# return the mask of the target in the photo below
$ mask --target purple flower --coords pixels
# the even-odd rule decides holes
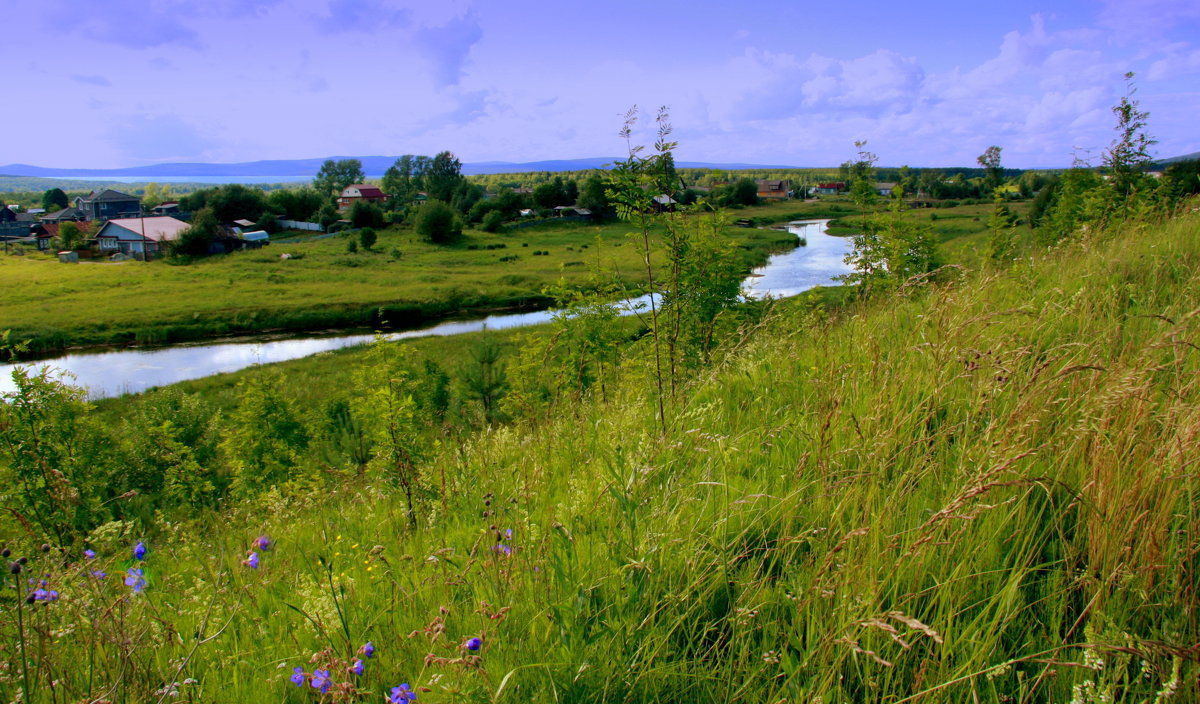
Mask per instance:
[[[407,683],[402,683],[400,686],[392,688],[389,700],[389,704],[405,704],[405,702],[414,701],[417,699],[416,693],[412,691]]]
[[[84,557],[89,560],[95,560],[96,554],[93,550],[89,549],[85,549],[84,553]]]
[[[365,668],[363,661],[360,659],[356,659],[352,667],[349,668],[352,673],[360,677],[364,672]]]
[[[305,675],[301,666],[294,667],[293,675],[290,678],[291,682],[295,684],[298,688],[303,686],[305,679]]]
[[[146,552],[146,547],[144,543],[140,541],[135,545],[133,553],[135,558],[140,561],[144,560]]]
[[[246,560],[241,563],[253,569],[257,569],[259,566],[259,560],[257,552],[251,552]]]
[[[131,587],[134,593],[140,593],[146,585],[146,581],[144,577],[144,571],[140,568],[136,568],[130,567],[127,572],[127,576],[124,581],[125,585]]]
[[[505,530],[505,538],[511,540],[513,536],[513,532],[511,528]]]
[[[369,641],[361,647],[358,652],[368,659],[372,658],[375,652],[375,648],[372,642]]]
[[[311,681],[311,686],[319,690],[322,694],[327,692],[331,685],[330,675],[328,670],[318,670],[320,669],[314,671]]]
[[[91,574],[94,578],[99,579],[105,579],[107,575],[105,571],[99,570],[94,570]]]
[[[269,537],[265,535],[261,535],[252,541],[252,548],[256,549],[259,551],[267,551],[270,547],[270,541]]]
[[[480,650],[482,644],[482,640],[477,637],[472,637],[465,642],[463,646],[466,649],[473,652]]]

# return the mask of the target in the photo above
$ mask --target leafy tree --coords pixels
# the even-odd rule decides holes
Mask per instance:
[[[483,219],[482,224],[482,228],[485,232],[494,233],[498,232],[503,228],[504,218],[502,214],[497,210],[491,210]]]
[[[357,159],[344,159],[336,161],[329,159],[323,163],[313,181],[313,188],[327,197],[335,196],[339,194],[347,187],[353,184],[363,182],[366,178],[361,161]]]
[[[449,205],[441,201],[431,199],[418,209],[414,226],[418,235],[433,243],[443,244],[451,242],[458,238],[462,232],[462,225],[458,217]]]
[[[1189,160],[1187,161],[1173,163],[1166,168],[1163,178],[1164,187],[1172,198],[1177,199],[1200,193],[1200,160]]]
[[[584,181],[577,200],[579,207],[589,210],[595,217],[608,217],[612,212],[605,190],[604,178],[598,174],[593,174]]]
[[[451,206],[456,212],[463,213],[467,213],[472,210],[473,206],[482,201],[484,194],[484,190],[482,186],[468,182],[466,179],[462,179],[456,188],[451,202]]]
[[[857,153],[856,158],[843,163],[840,168],[845,179],[851,183],[850,194],[852,201],[862,207],[867,207],[875,203],[878,195],[874,185],[876,176],[875,165],[878,159],[875,154],[866,150],[867,140],[858,140],[854,142]]]
[[[463,179],[461,172],[461,163],[450,151],[443,151],[435,156],[423,175],[424,188],[430,200],[439,200],[449,204],[453,199],[455,193]]]
[[[862,224],[862,233],[853,237],[854,247],[844,260],[855,270],[838,278],[848,283],[860,286],[861,296],[871,295],[881,290],[893,289],[904,284],[915,277],[930,273],[939,266],[936,237],[929,226],[906,220],[903,216],[903,190],[894,195],[889,212],[872,214]]]
[[[287,188],[271,191],[267,196],[267,205],[271,210],[282,213],[289,219],[300,221],[312,221],[326,202],[326,198],[314,189],[305,187],[303,188]]]
[[[1136,91],[1133,72],[1127,72],[1125,76],[1128,92],[1112,110],[1118,120],[1117,128],[1118,135],[1104,155],[1103,162],[1111,175],[1111,184],[1120,198],[1128,197],[1142,177],[1144,169],[1151,161],[1149,150],[1157,141],[1151,138],[1146,132],[1149,113],[1141,110],[1138,101],[1132,99]]]
[[[757,205],[759,201],[757,194],[757,184],[754,179],[747,177],[743,177],[730,185],[728,189],[720,201],[722,205],[729,206],[750,206]]]
[[[72,250],[82,245],[84,241],[84,235],[78,224],[67,220],[59,225],[59,232],[60,246],[65,250]]]
[[[260,189],[238,184],[229,184],[218,187],[198,190],[180,199],[180,209],[191,212],[197,212],[202,209],[210,208],[218,222],[228,223],[240,219],[258,221],[269,208],[266,194]]]
[[[48,212],[55,212],[69,207],[70,203],[67,194],[60,188],[55,187],[44,192],[41,202],[41,206]]]
[[[162,186],[156,183],[150,183],[145,187],[142,199],[142,204],[144,209],[151,209],[161,204],[174,198],[175,194],[169,184]]]
[[[569,201],[562,177],[556,177],[551,181],[541,184],[534,188],[532,196],[534,203],[541,208],[548,209],[560,206],[571,205],[574,201]]]
[[[267,232],[269,234],[274,234],[278,232],[282,229],[278,222],[278,215],[270,210],[265,210],[254,226],[255,229]]]
[[[359,241],[363,250],[370,251],[378,239],[375,230],[371,227],[363,227],[359,232]]]
[[[293,404],[281,393],[282,379],[278,373],[255,374],[238,383],[238,403],[229,415],[220,449],[233,475],[232,490],[241,498],[256,498],[262,490],[279,484],[296,483],[301,477],[298,470],[301,458],[309,442],[309,432]]]
[[[994,197],[994,206],[988,222],[989,236],[989,255],[992,260],[999,263],[1007,263],[1012,261],[1016,248],[1016,234],[1015,230],[1018,220],[1009,208],[1003,201],[1001,194],[997,191]]]
[[[210,246],[220,235],[221,227],[211,208],[205,207],[195,212],[189,227],[183,230],[172,246],[173,253],[177,255],[202,256],[207,254]]]
[[[1077,168],[1063,173],[1049,195],[1050,201],[1039,221],[1037,239],[1041,244],[1050,245],[1077,234],[1085,223],[1100,219],[1108,199],[1100,194],[1105,184],[1103,180],[1094,170]]]
[[[405,347],[379,338],[369,347],[365,361],[354,375],[355,393],[352,402],[352,411],[362,421],[373,451],[367,470],[401,487],[406,498],[408,516],[412,525],[417,524],[416,507],[417,493],[420,486],[420,460],[426,451],[414,397],[416,390],[407,362]]]
[[[989,146],[981,155],[977,157],[977,163],[985,170],[985,183],[988,189],[994,190],[1000,186],[1002,177],[1001,156],[1002,147],[997,146]]]
[[[353,226],[357,228],[366,227],[381,228],[386,226],[386,218],[381,208],[374,203],[366,202],[359,200],[352,206],[349,214],[349,218]]]

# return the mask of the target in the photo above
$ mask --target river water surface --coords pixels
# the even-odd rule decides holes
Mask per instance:
[[[35,362],[0,365],[0,393],[16,390],[10,375],[15,366],[39,368],[49,366],[71,383],[87,388],[89,397],[95,399],[140,392],[149,388],[238,370],[254,365],[286,361],[372,341],[374,334],[273,338],[266,336],[244,338],[216,343],[186,343],[163,347],[75,353]],[[755,270],[747,279],[743,288],[748,297],[759,298],[792,296],[817,286],[837,284],[833,277],[849,272],[843,259],[853,246],[850,239],[825,235],[826,220],[790,222],[788,230],[803,238],[807,244],[785,253],[773,255],[765,266]],[[407,339],[430,336],[449,336],[486,329],[497,330],[547,323],[554,315],[550,310],[525,313],[496,315],[467,320],[451,320],[426,328],[387,333],[387,339]],[[648,301],[648,297],[620,305],[627,311]]]

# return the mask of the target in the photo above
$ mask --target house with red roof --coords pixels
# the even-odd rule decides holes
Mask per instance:
[[[366,184],[352,184],[344,189],[338,199],[338,208],[343,211],[348,210],[357,202],[371,202],[381,204],[386,203],[389,198],[388,194],[383,193],[378,187]]]

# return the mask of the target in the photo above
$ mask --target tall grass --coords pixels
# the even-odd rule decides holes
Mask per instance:
[[[0,621],[0,687],[9,701],[22,689],[21,662],[29,666],[29,701],[379,701],[401,682],[410,683],[423,701],[648,702],[1188,702],[1200,697],[1196,475],[1200,421],[1200,217],[1098,236],[991,273],[830,314],[817,307],[781,305],[771,329],[747,340],[695,383],[668,414],[668,430],[657,432],[646,357],[630,356],[608,402],[574,405],[540,425],[500,428],[442,451],[422,469],[426,492],[420,528],[409,529],[404,500],[378,476],[349,476],[338,488],[229,507],[220,522],[168,523],[149,539],[145,590],[135,596],[120,582],[139,534],[126,525],[106,525],[90,540],[98,559],[13,543],[62,595],[57,602],[18,606],[11,576]],[[330,669],[335,685],[326,694],[288,682],[294,669]],[[379,649],[360,678],[344,671],[368,639]],[[242,563],[255,537],[265,533],[274,541],[255,570]],[[86,577],[99,563],[111,574],[104,581]]]

